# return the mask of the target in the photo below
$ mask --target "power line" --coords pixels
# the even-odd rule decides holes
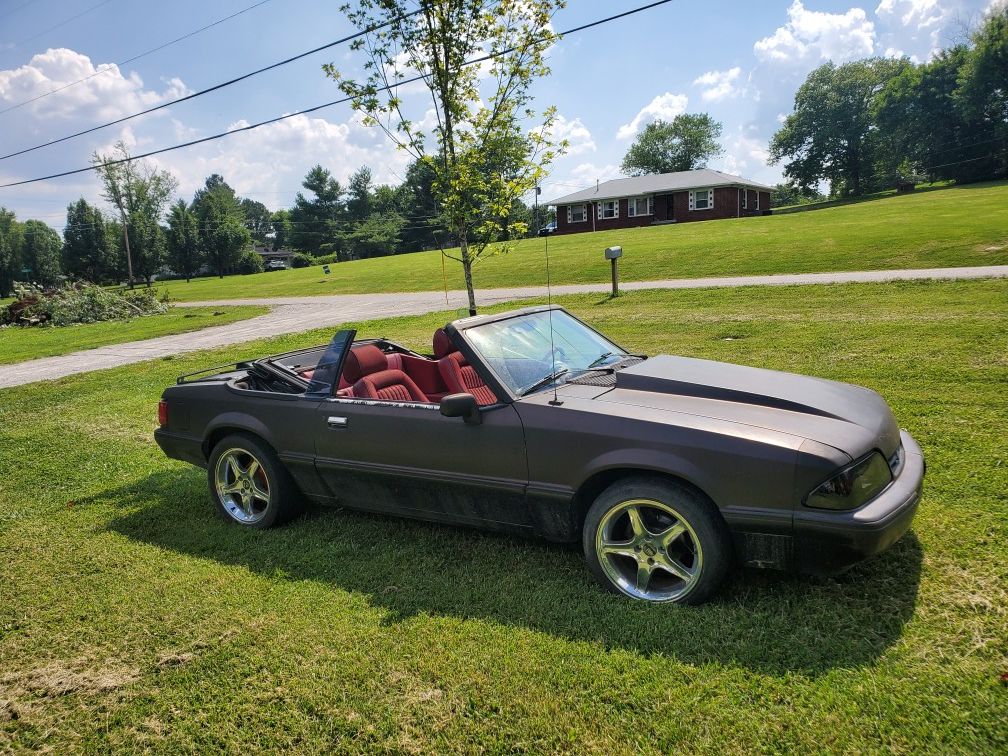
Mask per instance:
[[[252,130],[298,116],[312,113],[339,104],[350,102],[353,97],[345,97],[336,100],[216,134],[144,153],[132,157],[109,161],[103,165],[113,165],[154,156],[223,138],[235,134]],[[672,2],[672,0],[657,0],[651,3],[572,28],[558,33],[561,37],[579,32]],[[95,169],[94,165],[0,185],[0,189],[24,185],[87,172]],[[472,59],[461,64],[466,67],[497,58],[514,51],[513,47]],[[397,81],[393,84],[375,88],[376,92],[387,91],[426,79],[424,73],[414,77]]]
[[[190,32],[126,59],[116,64],[117,67],[121,67],[180,42],[265,4],[272,0],[261,0],[256,3]],[[25,105],[89,80],[94,77],[111,70],[111,65],[98,70],[87,76],[28,99],[0,110],[0,115],[19,108]]]
[[[414,11],[398,19],[361,31],[280,61],[206,88],[131,114],[118,119],[31,147],[0,156],[0,161],[50,146],[146,115],[173,105],[184,102],[235,84],[260,74],[291,63],[318,52],[353,40],[403,19],[407,18],[421,11]]]
[[[9,17],[24,8],[31,4],[36,0],[27,0],[19,5],[12,8],[0,15],[0,19]]]
[[[111,0],[100,0],[102,1],[88,8],[65,20],[45,29],[30,37],[16,44],[15,47],[20,47],[27,43],[32,41],[50,32],[62,27],[103,6],[113,1]]]

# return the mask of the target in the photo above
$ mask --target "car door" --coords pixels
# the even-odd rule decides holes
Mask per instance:
[[[354,508],[506,530],[522,530],[532,527],[524,494],[528,479],[523,430],[518,414],[509,403],[482,409],[480,424],[468,424],[461,419],[441,416],[438,403],[389,402],[330,396],[319,405],[313,428],[317,469],[332,498]]]

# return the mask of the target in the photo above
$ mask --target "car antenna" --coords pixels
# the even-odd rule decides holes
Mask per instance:
[[[556,375],[556,357],[554,339],[552,315],[551,284],[548,247],[549,232],[543,236],[544,240],[544,246],[546,269],[547,297],[551,352],[552,367],[551,368],[551,375]],[[558,400],[556,380],[554,378],[553,386],[554,399],[548,403],[553,406],[559,406],[564,403]],[[535,193],[535,214],[536,222],[538,222],[538,197],[541,192],[541,187],[536,184]]]

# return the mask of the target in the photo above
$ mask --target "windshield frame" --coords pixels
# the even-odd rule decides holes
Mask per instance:
[[[555,305],[544,305],[488,316],[480,316],[461,319],[448,324],[446,329],[468,362],[476,367],[499,398],[507,397],[509,403],[523,398],[493,368],[474,345],[467,332],[489,324],[522,318],[546,312],[562,313],[616,349],[616,354],[629,355],[629,351],[561,306]],[[575,377],[583,374],[608,369],[607,364],[586,370],[573,369],[566,376]],[[526,398],[535,396],[553,386],[555,382],[551,382],[536,390],[524,395]]]

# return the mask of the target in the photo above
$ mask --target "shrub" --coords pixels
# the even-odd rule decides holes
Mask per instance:
[[[251,249],[243,252],[239,258],[237,265],[238,273],[245,274],[259,273],[264,271],[264,263],[261,255]]]
[[[299,252],[294,254],[291,259],[291,268],[303,268],[311,266],[315,263],[314,259],[306,253]]]
[[[155,290],[146,288],[129,291],[119,291],[104,288],[88,283],[77,283],[55,288],[45,289],[35,286],[16,286],[16,300],[0,312],[0,322],[28,326],[48,324],[58,326],[131,318],[139,316],[165,313],[168,309],[167,300],[159,298]]]
[[[316,256],[312,262],[316,265],[332,264],[340,262],[338,253],[333,253],[321,256]]]

